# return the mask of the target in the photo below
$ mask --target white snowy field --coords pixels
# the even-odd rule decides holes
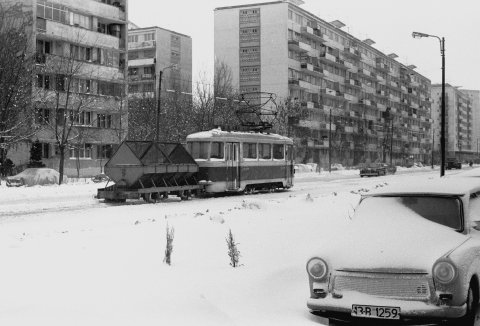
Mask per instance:
[[[341,238],[343,229],[350,222],[349,211],[359,198],[359,193],[396,183],[420,183],[424,180],[438,178],[438,172],[425,168],[417,173],[407,173],[375,178],[360,178],[348,171],[329,174],[304,173],[296,175],[295,186],[290,191],[243,196],[197,199],[182,202],[174,198],[155,204],[137,202],[121,205],[108,205],[94,198],[97,189],[105,184],[83,183],[54,186],[10,188],[0,185],[0,325],[116,325],[320,325],[324,320],[309,314],[307,309],[308,285],[305,267],[306,261],[315,250],[333,239]],[[239,268],[232,268],[230,264],[225,240],[230,229],[241,253]],[[175,229],[171,267],[163,263],[167,225]]]

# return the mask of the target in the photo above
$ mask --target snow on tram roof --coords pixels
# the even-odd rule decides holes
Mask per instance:
[[[265,133],[241,131],[226,131],[219,129],[212,129],[212,130],[194,133],[187,136],[187,140],[194,139],[199,139],[222,138],[236,138],[240,137],[244,139],[269,140],[281,140],[285,141],[292,142],[291,138],[272,133]]]

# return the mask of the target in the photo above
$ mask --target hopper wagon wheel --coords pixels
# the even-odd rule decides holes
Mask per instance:
[[[150,203],[155,202],[155,197],[154,199],[153,193],[146,193],[142,195],[142,199],[143,198],[145,202]]]
[[[188,200],[191,196],[191,192],[187,190],[183,190],[185,191],[180,191],[178,196],[179,196],[181,200]]]

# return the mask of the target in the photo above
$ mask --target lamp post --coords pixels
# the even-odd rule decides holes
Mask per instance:
[[[156,123],[156,130],[155,139],[158,143],[159,140],[160,128],[160,123],[161,103],[161,87],[163,72],[164,71],[168,69],[176,69],[178,65],[174,64],[167,67],[166,67],[159,71],[159,80],[158,87],[157,102]]]
[[[332,109],[330,106],[329,115],[329,133],[328,140],[329,138],[328,151],[328,155],[329,173],[331,173],[331,143],[332,119]]]
[[[445,38],[423,33],[417,32],[413,32],[412,37],[414,38],[433,37],[438,39],[440,43],[440,50],[442,58],[442,92],[441,115],[441,133],[440,138],[441,156],[441,160],[440,175],[442,178],[445,174],[445,147],[446,143],[445,138],[445,122],[446,124],[445,118],[446,114],[445,109]]]

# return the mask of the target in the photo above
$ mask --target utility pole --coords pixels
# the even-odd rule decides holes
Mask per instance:
[[[329,160],[329,173],[331,173],[331,137],[332,119],[332,109],[330,106],[329,115],[329,143],[328,150],[329,156],[328,154]]]
[[[391,129],[390,127],[391,131],[390,144],[390,166],[392,166],[393,152],[393,117],[391,117]]]
[[[156,130],[155,139],[158,143],[159,139],[160,123],[161,103],[161,87],[163,72],[163,70],[160,70],[159,73],[158,93],[157,96],[157,103],[156,122]]]

